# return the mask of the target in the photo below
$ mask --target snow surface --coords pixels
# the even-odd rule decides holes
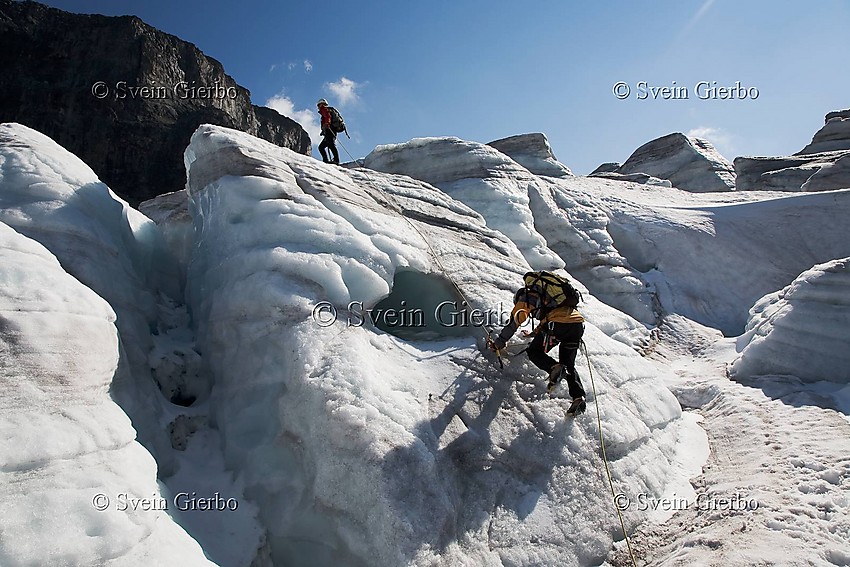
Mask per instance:
[[[452,138],[428,138],[376,149],[366,162],[389,172],[332,167],[225,128],[203,126],[187,148],[188,190],[145,204],[159,228],[114,196],[82,162],[42,135],[18,124],[0,127],[0,413],[0,564],[176,564],[212,561],[221,565],[629,565],[600,455],[596,401],[619,503],[639,559],[654,565],[850,565],[850,392],[846,371],[846,265],[850,252],[844,228],[850,190],[808,195],[757,192],[700,194],[606,179],[544,175],[562,167],[542,153],[537,137],[516,136],[505,150]],[[564,388],[547,397],[541,372],[528,363],[520,335],[508,349],[504,371],[483,346],[483,331],[474,327],[401,329],[388,318],[373,325],[366,309],[467,300],[467,309],[493,316],[496,331],[525,270],[562,267],[581,282],[589,359],[579,357],[578,370],[590,394],[588,414],[568,421]],[[240,506],[233,512],[93,509],[94,495],[130,493],[158,502],[182,491],[236,499]]]
[[[700,326],[678,316],[671,316],[662,324],[659,343],[649,357],[677,375],[672,387],[684,406],[697,408],[709,437],[711,454],[702,474],[692,480],[698,498],[681,509],[665,523],[641,525],[632,536],[632,545],[639,560],[648,565],[678,566],[683,565],[725,566],[729,565],[842,566],[850,564],[850,423],[850,391],[845,384],[825,382],[810,385],[790,376],[757,377],[744,383],[729,380],[725,370],[737,355],[735,338],[722,339],[716,331]],[[608,559],[607,565],[631,566],[625,547],[619,543]],[[818,352],[798,352],[806,360],[818,360]]]
[[[813,382],[826,381],[850,384],[850,309],[850,257],[815,266],[802,274],[783,290],[767,295],[757,302],[751,310],[746,332],[738,339],[743,350],[730,369],[736,378],[750,378],[756,375],[786,375]]]
[[[116,456],[114,467],[106,453],[91,458],[93,464],[75,467],[70,458],[93,444],[83,434],[65,435],[61,397],[42,410],[55,419],[34,419],[31,426],[17,418],[22,434],[63,446],[68,455],[46,452],[40,467],[54,475],[54,485],[77,485],[81,469],[92,474],[73,502],[88,502],[78,512],[85,517],[111,516],[120,493],[148,499],[156,506],[164,499],[171,517],[162,510],[146,510],[126,517],[138,526],[136,541],[120,531],[120,518],[116,520],[118,528],[106,523],[101,528],[80,520],[64,505],[57,510],[67,511],[68,533],[89,529],[92,537],[82,537],[55,564],[90,564],[128,556],[126,564],[169,564],[175,558],[196,556],[195,562],[205,562],[197,544],[183,534],[189,544],[183,552],[164,540],[157,555],[159,535],[152,538],[150,548],[137,542],[151,529],[173,518],[193,533],[209,556],[230,565],[249,565],[262,545],[262,533],[249,502],[243,498],[238,482],[215,461],[221,461],[220,448],[210,444],[205,451],[193,450],[194,462],[187,453],[176,448],[191,434],[174,425],[189,419],[199,423],[200,437],[216,436],[208,430],[203,402],[195,403],[192,409],[170,403],[170,400],[185,404],[207,395],[210,387],[200,372],[185,308],[176,303],[182,285],[172,257],[166,252],[157,225],[116,197],[86,164],[40,133],[18,124],[0,124],[0,221],[51,250],[62,267],[53,270],[85,291],[83,284],[109,302],[111,335],[64,332],[59,342],[33,328],[25,340],[48,354],[58,348],[65,358],[67,381],[61,394],[70,402],[78,396],[91,401],[92,413],[81,414],[90,430],[84,434],[119,440],[131,449],[104,446]],[[184,488],[203,499],[218,491],[241,501],[236,513],[201,512],[203,521],[198,521],[198,513],[177,511],[173,499]],[[86,353],[102,355],[101,373],[86,378],[99,380],[98,398],[75,377],[93,364]],[[15,378],[23,383],[40,380],[40,370],[17,359],[14,348],[3,362],[25,370]],[[37,539],[45,539],[61,527],[57,520],[29,526]],[[33,564],[39,549],[31,548],[28,557],[12,550],[8,564]],[[46,299],[43,312],[50,323],[73,325],[53,312],[54,306],[46,302],[51,295],[38,291]],[[93,509],[92,500],[98,492],[109,496],[113,507],[102,514]],[[19,492],[28,498],[40,491],[36,484]],[[181,480],[191,473],[204,479],[187,483]],[[104,544],[114,537],[118,545],[113,550]],[[138,432],[138,440],[156,459],[132,441]],[[231,547],[223,549],[215,541],[229,541]],[[61,305],[55,306],[57,314],[69,309]],[[93,473],[98,467],[106,469],[100,477]],[[107,400],[106,390],[121,407]],[[2,426],[3,435],[14,430]],[[92,306],[92,317],[101,313]],[[53,551],[46,549],[45,562]],[[92,420],[103,419],[102,427]]]
[[[602,562],[619,530],[599,457],[596,420],[565,421],[565,400],[543,396],[542,375],[523,357],[511,360],[504,373],[482,355],[475,337],[409,342],[370,326],[348,325],[346,303],[360,300],[368,308],[387,296],[397,271],[441,274],[423,235],[474,308],[489,309],[500,302],[509,310],[513,290],[529,267],[523,255],[541,259],[555,254],[539,246],[530,255],[531,214],[526,204],[510,210],[530,219],[517,244],[489,226],[498,215],[496,202],[484,217],[431,185],[398,175],[333,167],[223,127],[203,126],[194,136],[186,153],[191,209],[197,239],[187,287],[205,361],[214,379],[211,407],[224,441],[226,464],[239,472],[269,534],[274,562],[293,564],[399,565],[403,564],[480,565],[589,564]],[[630,319],[598,303],[588,310],[587,343],[616,487],[657,497],[682,487],[694,472],[689,447],[697,430],[659,379],[659,370],[599,329]],[[486,147],[478,171],[490,176],[489,165],[519,173],[522,168]],[[324,300],[343,316],[325,327],[314,318],[314,307]],[[463,148],[460,158],[441,155],[459,168],[474,168]],[[648,514],[629,510],[625,518],[632,527]],[[580,369],[587,382],[590,371],[582,360]]]
[[[646,323],[648,316],[633,303],[656,305],[656,313],[676,313],[735,337],[744,331],[748,310],[758,299],[787,285],[802,272],[817,264],[850,255],[850,243],[843,223],[832,221],[850,216],[850,190],[803,194],[753,192],[697,194],[683,191],[590,178],[569,178],[550,181],[552,192],[573,226],[579,226],[574,219],[579,215],[594,218],[595,230],[582,227],[579,232],[592,237],[600,252],[594,255],[592,247],[573,244],[574,238],[567,244],[578,254],[585,255],[594,272],[574,271],[592,292],[608,303],[626,311]],[[638,279],[647,287],[632,286],[632,293],[623,297],[623,286],[613,291],[605,285],[600,273],[611,275],[614,270]],[[548,239],[555,231],[543,230]],[[556,238],[570,233],[561,229]],[[575,207],[570,201],[582,203],[582,208]],[[572,263],[565,257],[572,274]]]
[[[0,499],[2,503],[2,529],[0,533],[0,564],[5,566],[30,565],[133,565],[154,564],[209,565],[199,545],[156,505],[166,499],[156,480],[156,463],[147,451],[134,440],[135,433],[126,415],[107,395],[114,375],[119,371],[119,346],[113,311],[106,302],[63,270],[56,258],[43,247],[0,222],[0,378],[3,388],[0,400]],[[153,503],[153,510],[133,509],[131,498]],[[102,512],[95,505],[107,503],[112,501]]]

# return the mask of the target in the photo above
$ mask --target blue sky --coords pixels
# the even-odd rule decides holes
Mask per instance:
[[[71,12],[137,15],[153,26],[191,42],[219,61],[237,82],[251,91],[254,104],[270,104],[309,126],[318,97],[327,97],[344,115],[353,139],[341,138],[347,151],[359,158],[379,144],[401,142],[415,137],[449,135],[484,142],[515,134],[541,131],[546,133],[558,159],[582,175],[606,161],[624,161],[640,144],[672,132],[698,133],[711,140],[729,160],[739,155],[780,155],[796,152],[808,143],[828,111],[850,107],[850,75],[845,58],[850,52],[850,2],[839,0],[808,2],[709,0],[610,1],[606,2],[434,0],[429,2],[341,1],[314,2],[243,0],[239,2],[150,0],[143,2],[104,0],[53,0],[45,3]],[[699,100],[694,88],[699,81],[758,88],[756,100]],[[640,81],[656,87],[687,87],[689,98],[637,100]],[[614,96],[612,87],[622,80],[630,87],[631,95],[623,101]]]

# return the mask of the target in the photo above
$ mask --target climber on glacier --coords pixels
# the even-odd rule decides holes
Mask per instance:
[[[540,320],[540,324],[530,333],[525,333],[534,337],[527,350],[528,356],[532,363],[548,373],[547,391],[551,393],[562,378],[566,379],[572,402],[567,411],[568,415],[580,414],[586,410],[585,392],[575,367],[575,362],[584,331],[584,319],[577,309],[581,294],[564,277],[545,271],[526,273],[523,277],[525,285],[516,291],[510,321],[495,339],[489,341],[489,347],[496,352],[500,351],[529,316]],[[555,360],[546,353],[559,344],[559,362]]]
[[[321,134],[323,139],[319,146],[319,151],[322,157],[324,163],[328,163],[339,164],[339,156],[336,144],[336,133],[332,127],[332,121],[334,117],[334,110],[323,97],[317,103],[317,107],[321,117]],[[334,158],[330,160],[327,152],[329,148]]]

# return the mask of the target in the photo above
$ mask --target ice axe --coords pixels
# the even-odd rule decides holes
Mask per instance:
[[[504,365],[502,356],[501,351],[502,349],[495,348],[495,342],[492,338],[492,334],[491,330],[485,327],[485,330],[487,334],[486,341],[486,346],[491,349],[496,353],[500,368],[500,369],[504,370]]]

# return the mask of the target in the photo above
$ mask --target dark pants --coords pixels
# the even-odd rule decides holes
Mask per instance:
[[[323,162],[328,163],[339,163],[339,155],[335,143],[336,135],[331,131],[326,129],[322,133],[323,139],[319,146],[319,151],[322,156]],[[328,160],[327,149],[330,149],[333,156],[333,160]]]
[[[559,342],[559,361],[565,368],[565,375],[569,389],[569,393],[572,398],[585,397],[585,391],[575,368],[575,361],[584,329],[583,323],[549,323],[547,328],[537,334],[529,346],[527,353],[531,362],[548,373],[558,363],[546,353],[552,346],[550,342],[552,338]]]

